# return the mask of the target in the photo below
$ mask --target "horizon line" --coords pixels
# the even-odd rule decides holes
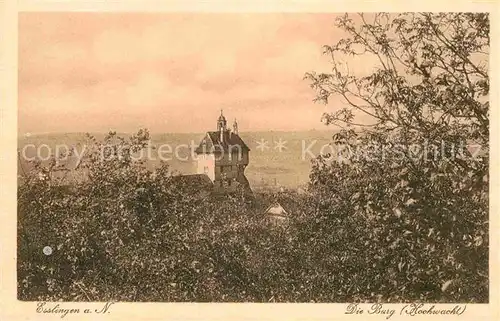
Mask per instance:
[[[141,128],[139,128],[135,131],[117,131],[111,129],[107,131],[81,131],[67,132],[63,131],[43,132],[35,132],[35,133],[27,131],[25,132],[18,132],[17,136],[19,137],[47,135],[75,134],[107,134],[110,132],[115,132],[118,134],[134,134],[138,132]],[[248,133],[271,132],[291,132],[289,133],[298,132],[312,132],[310,131],[324,132],[334,130],[339,128],[337,127],[331,127],[327,128],[321,129],[314,128],[310,129],[290,130],[284,130],[280,129],[274,130],[253,130],[239,131],[239,133]],[[188,132],[173,132],[164,131],[166,132],[154,131],[149,131],[150,134],[188,134],[204,134],[210,131],[204,131],[194,132],[196,131]],[[141,129],[147,129],[146,127]]]

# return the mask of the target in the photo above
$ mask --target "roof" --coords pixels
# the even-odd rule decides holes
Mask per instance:
[[[246,176],[244,175],[242,175],[237,178],[237,182],[243,187],[247,196],[253,197],[253,192],[250,186],[250,184]]]
[[[249,147],[245,143],[239,135],[233,132],[228,131],[224,131],[224,138],[221,143],[220,136],[220,132],[216,131],[209,131],[205,136],[200,143],[195,152],[199,154],[204,153],[210,153],[221,150],[225,151],[229,151],[229,149],[235,150],[250,151]]]
[[[275,202],[266,209],[265,213],[271,215],[276,216],[280,216],[284,217],[288,215],[288,214],[284,208],[277,202]]]
[[[250,187],[249,181],[248,180],[245,175],[242,175],[238,177],[237,180],[239,183],[246,187]]]

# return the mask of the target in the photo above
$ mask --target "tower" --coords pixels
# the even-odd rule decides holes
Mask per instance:
[[[238,133],[238,125],[236,119],[234,121],[232,134],[227,127],[227,122],[221,109],[221,113],[217,120],[217,131],[208,131],[195,151],[198,156],[197,173],[207,175],[213,183],[214,187],[217,192],[227,192],[235,190],[238,185],[242,185],[246,188],[250,190],[248,181],[244,173],[245,169],[249,163],[249,149]]]

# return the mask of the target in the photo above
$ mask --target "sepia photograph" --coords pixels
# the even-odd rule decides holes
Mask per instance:
[[[490,15],[485,12],[282,12],[20,12],[18,16],[17,231],[17,300],[32,302],[158,302],[345,303],[349,314],[356,314],[356,303],[446,303],[451,304],[490,303],[489,135],[490,125]],[[462,306],[444,312],[427,308],[421,314],[462,314]]]

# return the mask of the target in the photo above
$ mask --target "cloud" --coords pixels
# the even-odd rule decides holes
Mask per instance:
[[[248,118],[247,125],[271,129],[288,128],[294,125],[281,114],[288,113],[297,118],[296,129],[318,128],[322,109],[311,104],[314,94],[302,78],[306,71],[328,69],[328,61],[321,54],[321,46],[334,40],[337,36],[330,27],[335,15],[323,14],[176,14],[88,13],[21,13],[19,21],[19,126],[22,131],[84,131],[88,128],[103,131],[112,126],[121,130],[135,130],[138,123],[157,131],[165,131],[165,124],[169,124],[168,131],[205,131],[221,107],[232,112],[237,119]],[[300,122],[299,114],[308,115]],[[91,124],[84,122],[86,118],[92,119]]]

